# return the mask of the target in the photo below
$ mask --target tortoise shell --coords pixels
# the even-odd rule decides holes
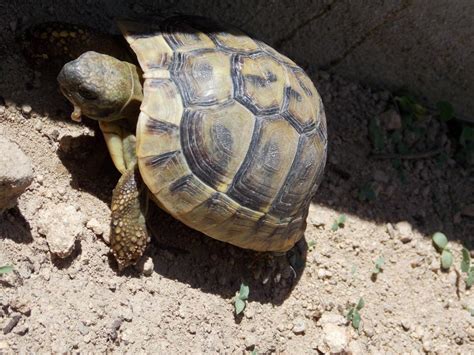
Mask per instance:
[[[325,114],[320,96],[305,72],[292,61],[262,42],[252,39],[235,28],[223,27],[202,18],[185,18],[175,17],[156,25],[146,25],[129,22],[119,24],[124,36],[134,52],[143,71],[144,95],[137,127],[137,155],[140,173],[158,205],[183,223],[211,237],[245,248],[262,251],[287,251],[303,236],[310,201],[320,182],[326,160],[327,142]]]

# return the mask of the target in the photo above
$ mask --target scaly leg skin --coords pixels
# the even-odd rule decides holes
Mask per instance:
[[[127,171],[122,175],[113,192],[112,200],[111,237],[111,249],[117,261],[118,265],[120,271],[130,265],[135,264],[142,255],[149,241],[145,219],[146,212],[147,192],[146,188],[141,180],[138,169],[134,168]]]

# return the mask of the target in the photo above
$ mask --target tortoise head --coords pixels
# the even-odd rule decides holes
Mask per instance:
[[[82,114],[96,120],[110,121],[120,119],[125,117],[131,104],[141,100],[141,86],[139,81],[136,66],[107,55],[89,51],[72,61],[64,65],[57,78],[62,92],[74,106],[74,112],[70,115],[73,120],[80,121]]]

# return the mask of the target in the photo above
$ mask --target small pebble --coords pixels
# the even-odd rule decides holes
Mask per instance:
[[[33,108],[29,105],[25,104],[21,106],[21,108],[22,112],[26,115],[29,115],[31,113],[32,109]]]
[[[306,328],[306,323],[304,319],[305,318],[299,317],[295,319],[293,323],[293,327],[292,329],[295,334],[301,334],[305,332]]]
[[[37,121],[39,122],[36,122],[34,127],[36,131],[41,132],[43,128],[43,123],[41,121]]]
[[[413,231],[411,225],[406,221],[400,221],[402,222],[398,222],[395,226],[396,231],[397,229],[399,240],[403,243],[407,243],[413,240]]]

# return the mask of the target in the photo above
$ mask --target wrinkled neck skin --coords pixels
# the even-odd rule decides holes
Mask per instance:
[[[117,114],[116,116],[112,116],[109,120],[118,120],[123,119],[127,120],[132,127],[136,127],[137,122],[140,111],[140,107],[143,97],[142,87],[139,74],[138,69],[135,65],[125,62],[124,63],[128,66],[130,73],[130,81],[131,85],[130,94],[129,98],[122,108]]]

